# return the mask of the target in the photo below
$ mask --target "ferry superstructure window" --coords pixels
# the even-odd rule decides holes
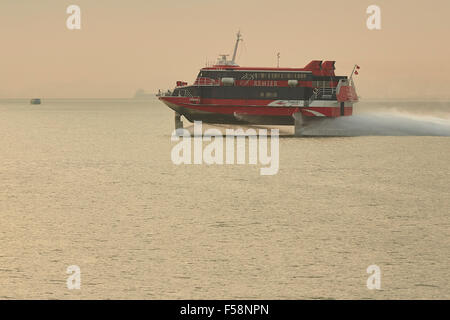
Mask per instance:
[[[205,78],[209,78],[214,79],[218,77],[218,72],[214,71],[203,71],[201,76]]]
[[[280,77],[280,73],[272,73],[271,75],[271,79],[279,79]]]
[[[331,87],[331,85],[330,81],[312,81],[312,86],[314,87],[323,88],[327,88]]]
[[[278,96],[277,92],[265,92],[265,95],[263,91],[262,93],[261,91],[261,93],[263,96],[264,94],[266,98],[276,98]]]
[[[296,79],[304,79],[306,78],[306,74],[304,73],[296,73],[295,76]]]

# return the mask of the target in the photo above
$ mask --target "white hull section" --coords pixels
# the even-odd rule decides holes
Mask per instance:
[[[268,106],[275,107],[304,107],[305,105],[305,101],[303,100],[276,100],[268,104]],[[335,100],[329,101],[331,100],[316,100],[312,102],[311,102],[308,107],[339,107],[339,103]]]

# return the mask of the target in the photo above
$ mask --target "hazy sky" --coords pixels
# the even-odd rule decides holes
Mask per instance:
[[[281,67],[304,67],[311,59],[336,60],[337,74],[347,76],[356,62],[362,67],[356,81],[358,92],[363,98],[450,98],[450,0],[423,1],[419,0],[323,0],[319,1],[287,0],[221,0],[126,0],[0,0],[0,98],[131,97],[139,87],[154,92],[160,89],[172,88],[177,80],[193,81],[199,69],[204,66],[207,59],[215,61],[219,53],[232,53],[236,30],[241,29],[244,40],[237,61],[241,66],[276,66],[276,53],[281,51]],[[366,8],[372,4],[380,5],[382,12],[382,31],[369,31],[366,26]],[[81,30],[68,30],[66,8],[74,3],[81,7],[82,19]]]

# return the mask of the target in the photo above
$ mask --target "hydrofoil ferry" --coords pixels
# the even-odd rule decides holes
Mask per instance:
[[[313,60],[302,68],[241,67],[235,63],[239,42],[243,39],[238,31],[232,59],[228,61],[228,55],[222,55],[214,66],[201,68],[193,84],[182,81],[177,81],[174,90],[158,94],[160,100],[175,111],[175,128],[182,128],[181,115],[191,122],[198,121],[214,124],[294,125],[296,135],[301,135],[303,126],[312,121],[325,118],[333,118],[352,115],[354,103],[358,102],[358,98],[353,80],[353,75],[358,73],[359,66],[355,65],[350,77],[335,75],[335,61]]]

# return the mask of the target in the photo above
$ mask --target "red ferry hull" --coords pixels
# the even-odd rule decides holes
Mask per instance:
[[[223,99],[203,99],[184,97],[163,96],[158,98],[162,101],[169,107],[184,117],[191,122],[198,121],[214,124],[247,124],[270,125],[294,125],[295,121],[293,115],[299,112],[304,116],[311,119],[317,119],[327,117],[331,117],[348,116],[352,115],[353,106],[353,102],[341,102],[334,100],[318,100],[314,101],[307,107],[303,106],[303,101],[275,100],[245,100]]]

